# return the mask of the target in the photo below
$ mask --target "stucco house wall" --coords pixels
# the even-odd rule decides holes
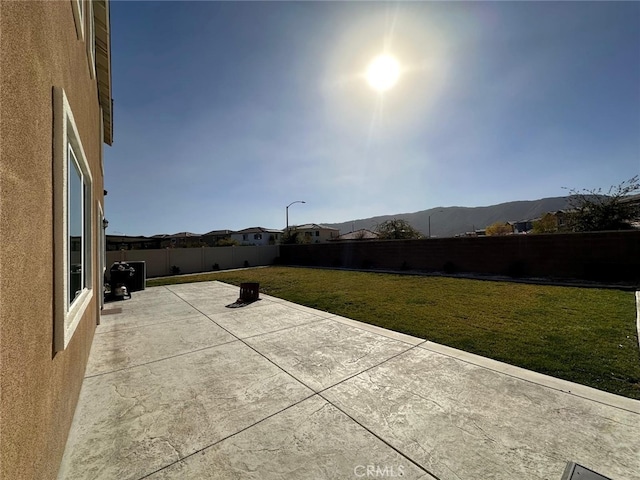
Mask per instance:
[[[91,26],[89,14],[85,13],[80,36],[74,10],[81,4],[75,0],[47,2],[0,2],[0,369],[0,479],[49,479],[56,478],[82,383],[89,352],[100,311],[100,273],[99,237],[102,233],[100,213],[104,205],[103,196],[102,143],[105,122],[111,129],[110,109],[108,119],[100,109],[97,72],[92,67],[87,41]],[[64,348],[56,347],[54,327],[56,309],[64,299],[59,288],[62,280],[56,272],[56,235],[61,219],[57,214],[55,177],[59,175],[54,157],[55,143],[54,89],[65,94],[76,125],[91,177],[91,250],[85,266],[90,266],[90,292],[73,334]],[[108,4],[103,0],[95,2],[94,7],[106,16],[108,33]],[[92,9],[85,0],[83,11],[88,12]],[[109,84],[109,98],[103,98],[106,106],[111,104]]]
[[[232,240],[236,240],[242,245],[251,245],[260,246],[271,245],[280,243],[282,236],[282,231],[278,230],[259,227],[251,227],[240,231],[232,232],[230,236]]]
[[[324,243],[332,240],[336,240],[339,236],[339,230],[337,229],[316,224],[307,224],[293,227],[299,234],[303,243]]]

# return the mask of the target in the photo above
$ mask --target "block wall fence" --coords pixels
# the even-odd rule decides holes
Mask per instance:
[[[640,231],[603,232],[537,235],[523,235],[406,240],[364,241],[301,245],[281,245],[280,263],[290,265],[382,270],[406,270],[432,272],[485,274],[518,277],[538,277],[613,282],[640,282]]]
[[[215,247],[183,248],[151,249],[108,251],[106,257],[106,266],[108,271],[115,261],[144,261],[146,265],[146,274],[148,278],[172,275],[170,267],[175,266],[180,267],[180,274],[210,272],[217,263],[219,270],[239,268],[246,266],[261,266],[274,264],[279,254],[279,246],[274,244],[269,246]]]

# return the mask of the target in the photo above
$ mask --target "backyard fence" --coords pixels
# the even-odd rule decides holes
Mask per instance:
[[[178,272],[184,274],[206,272],[251,266],[273,265],[279,255],[279,245],[274,245],[264,246],[175,248],[107,251],[107,268],[115,262],[145,261],[146,265],[146,273],[148,278],[172,275]]]
[[[466,273],[528,277],[560,278],[614,282],[640,282],[640,231],[603,232],[562,234],[518,235],[466,238],[438,238],[413,240],[356,241],[301,245],[282,245],[280,256],[281,263],[291,265],[381,270],[397,270],[454,273]]]

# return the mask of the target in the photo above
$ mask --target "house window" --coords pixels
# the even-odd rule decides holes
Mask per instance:
[[[262,234],[258,233],[254,234],[254,240],[262,240]]]
[[[92,213],[92,177],[68,100],[63,90],[59,88],[54,88],[54,220],[55,256],[54,338],[56,351],[65,350],[93,296],[92,281],[92,229],[94,217]]]
[[[319,237],[320,233],[319,231],[315,231],[315,236],[318,237]]]
[[[77,37],[80,41],[84,39],[84,4],[83,0],[71,0],[72,11],[76,28]]]
[[[243,241],[249,240],[248,239],[248,234],[243,234]]]
[[[88,196],[87,187],[75,153],[72,144],[68,142],[68,196],[67,203],[68,245],[69,249],[68,253],[69,267],[67,271],[69,276],[68,283],[70,287],[68,291],[70,305],[79,296],[86,285],[86,273],[87,255],[84,247],[86,242],[85,221],[86,197]]]

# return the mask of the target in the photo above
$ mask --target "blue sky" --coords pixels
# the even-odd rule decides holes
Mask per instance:
[[[290,224],[339,222],[445,206],[478,206],[568,194],[563,188],[607,188],[640,173],[640,2],[482,2],[476,3],[374,2],[111,2],[111,8],[114,145],[105,149],[106,213],[110,234],[147,235],[185,231],[201,233],[216,229],[240,229],[252,226],[284,228],[286,204],[304,199],[289,209]],[[364,75],[371,59],[383,52],[394,56],[402,67],[398,84],[382,94],[371,89]]]

